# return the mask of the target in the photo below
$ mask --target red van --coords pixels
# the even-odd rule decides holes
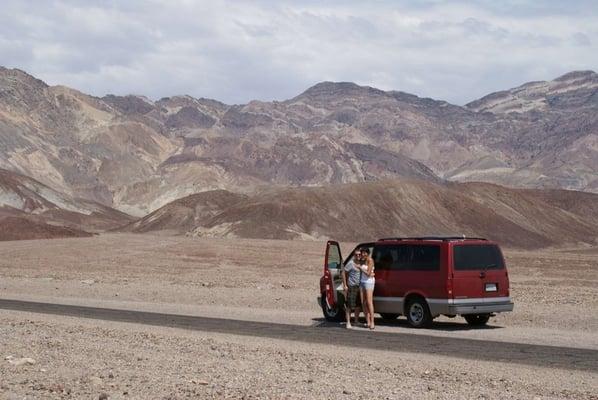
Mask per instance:
[[[470,325],[478,326],[485,325],[493,313],[512,311],[514,305],[510,298],[508,273],[500,247],[496,243],[480,238],[446,237],[420,237],[416,238],[389,238],[358,245],[344,262],[339,244],[333,240],[327,242],[323,276],[320,281],[320,302],[326,320],[341,321],[344,317],[344,302],[342,286],[341,269],[357,249],[365,247],[369,248],[375,263],[375,279],[374,302],[375,312],[381,315],[383,319],[395,319],[400,315],[405,315],[410,325],[417,328],[430,326],[434,318],[440,315],[453,317],[461,314]]]

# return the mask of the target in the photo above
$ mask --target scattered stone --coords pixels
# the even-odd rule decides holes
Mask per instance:
[[[34,365],[36,362],[36,360],[32,358],[23,358],[17,359],[11,358],[7,361],[11,364],[16,366],[29,365]]]
[[[111,372],[110,374],[109,372],[108,378],[113,379],[114,378],[114,374]]]
[[[55,383],[50,386],[49,389],[50,392],[60,393],[65,392],[65,388],[63,384],[59,383]]]
[[[101,393],[98,400],[108,400],[109,398],[109,396],[105,393]]]
[[[95,376],[90,378],[90,383],[95,386],[101,386],[103,384],[103,380],[99,377]]]
[[[83,284],[89,285],[93,285],[95,282],[95,280],[91,279],[87,279],[85,280],[84,280],[79,281]]]

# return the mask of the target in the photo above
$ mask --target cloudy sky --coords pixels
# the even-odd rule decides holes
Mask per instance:
[[[142,93],[154,99],[175,94],[214,98],[229,103],[244,103],[251,99],[280,100],[293,97],[315,83],[326,80],[355,82],[388,90],[394,89],[462,104],[494,91],[515,86],[527,81],[552,79],[571,70],[588,69],[598,70],[598,7],[595,1],[484,0],[480,1],[291,1],[283,0],[235,1],[150,0],[104,1],[2,0],[0,11],[0,65],[22,69],[52,84],[64,84],[95,95]]]

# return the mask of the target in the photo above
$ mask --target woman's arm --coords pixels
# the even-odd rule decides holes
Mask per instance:
[[[367,265],[358,265],[357,268],[362,272],[368,276],[370,277],[374,276],[374,269],[373,260],[369,259],[367,262]]]
[[[368,266],[366,265],[359,264],[361,265],[356,265],[357,268],[362,272],[367,274],[368,270]]]
[[[372,258],[370,256],[367,261],[367,271],[364,272],[370,277],[372,277],[375,275],[374,272],[374,263]]]

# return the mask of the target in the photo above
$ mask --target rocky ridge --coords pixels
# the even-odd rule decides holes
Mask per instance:
[[[483,236],[513,247],[532,248],[586,244],[595,245],[598,238],[598,195],[560,190],[529,190],[511,189],[487,183],[437,183],[411,179],[394,179],[368,183],[333,185],[322,187],[272,188],[245,197],[221,190],[192,195],[169,204],[122,229],[131,232],[165,232],[195,236],[214,237],[286,239],[332,239],[345,241],[370,240],[380,237],[426,235],[454,235]]]
[[[267,186],[315,186],[408,177],[434,182],[444,179],[456,181],[484,181],[515,187],[569,189],[598,192],[598,96],[596,92],[597,74],[590,71],[570,73],[549,82],[534,82],[503,92],[492,94],[462,107],[397,91],[383,91],[350,83],[321,82],[290,100],[269,102],[253,101],[243,105],[227,105],[214,100],[175,96],[154,101],[141,96],[117,96],[93,97],[65,87],[50,86],[21,71],[0,68],[0,167],[25,174],[69,196],[89,199],[140,217],[185,195],[211,190],[222,189],[246,194]]]

